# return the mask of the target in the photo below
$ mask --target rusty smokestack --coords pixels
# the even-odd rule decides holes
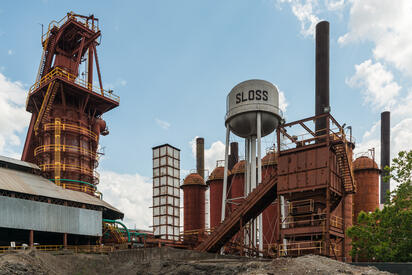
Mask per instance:
[[[231,143],[230,144],[230,153],[228,163],[228,168],[230,171],[239,160],[238,149],[238,144],[237,142],[233,142]]]
[[[316,26],[316,83],[315,92],[316,96],[315,115],[319,115],[330,112],[329,93],[329,21],[320,21]],[[324,119],[317,119],[315,123],[315,129],[317,135],[321,135],[326,134],[325,131],[318,131],[326,128],[326,123],[327,121],[325,117]]]
[[[390,111],[386,111],[381,113],[381,167],[382,171],[381,175],[380,198],[380,203],[382,204],[386,202],[386,194],[390,189],[390,181],[384,181],[384,177],[389,174],[383,169],[387,166],[390,166]]]
[[[204,138],[197,138],[196,141],[196,164],[197,172],[204,180]]]

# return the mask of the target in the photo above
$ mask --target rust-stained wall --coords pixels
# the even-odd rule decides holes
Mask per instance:
[[[375,211],[379,206],[379,178],[380,172],[377,165],[373,159],[363,156],[356,159],[353,164],[354,168],[355,177],[357,184],[357,192],[354,196],[354,222],[356,222],[358,215],[360,211],[371,212]]]
[[[184,199],[184,231],[197,230],[201,231],[205,229],[205,194],[206,186],[203,181],[203,180],[199,174],[195,173],[188,175],[184,181],[184,184],[180,187],[183,189]]]
[[[279,156],[278,173],[279,173],[278,180],[278,193],[286,193],[291,190],[298,189],[306,189],[310,190],[314,187],[319,188],[326,186],[328,179],[328,171],[327,166],[329,153],[326,147],[314,148],[316,149],[305,150],[290,154]],[[332,173],[331,180],[331,187],[340,192],[342,192],[342,187],[341,182],[337,174],[336,159],[336,155],[332,153],[331,169]]]

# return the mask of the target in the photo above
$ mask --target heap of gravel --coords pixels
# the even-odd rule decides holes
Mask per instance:
[[[227,258],[195,260],[174,259],[160,260],[154,260],[146,262],[136,262],[132,260],[124,261],[120,261],[109,255],[95,254],[74,254],[70,253],[60,254],[56,254],[44,253],[36,251],[23,251],[19,252],[0,254],[0,275],[11,274],[16,274],[20,275],[25,274],[55,275],[72,274],[194,274],[198,275],[207,274],[269,274],[273,275],[282,274],[346,274],[360,275],[377,274],[391,274],[387,272],[382,272],[373,267],[364,267],[354,266],[327,258],[314,255],[309,255],[297,258],[282,258],[271,260],[263,260],[239,258]]]

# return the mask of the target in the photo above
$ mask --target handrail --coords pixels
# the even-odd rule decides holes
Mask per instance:
[[[57,77],[70,81],[97,94],[99,94],[105,97],[120,103],[120,97],[114,94],[110,91],[107,91],[91,84],[81,78],[74,75],[59,67],[55,67],[55,68],[43,77],[38,81],[37,81],[30,87],[29,92],[29,96],[38,88],[42,85],[51,80]]]
[[[79,126],[74,124],[63,123],[59,125],[62,131],[69,131],[78,133],[83,134],[95,140],[96,142],[98,139],[98,135],[92,131],[84,127]],[[56,128],[56,125],[53,123],[46,123],[48,124],[44,124],[44,131],[53,130],[57,129]]]
[[[103,222],[109,223],[113,223],[121,225],[126,231],[127,233],[128,238],[128,242],[130,242],[130,233],[128,229],[122,222],[114,220],[107,219],[103,219]]]
[[[49,23],[48,27],[48,31],[44,34],[42,36],[42,43],[49,38],[50,34],[50,31],[55,27],[59,28],[70,19],[73,19],[82,24],[86,27],[96,32],[99,31],[98,25],[90,24],[89,25],[87,19],[76,16],[73,12],[69,12],[67,15],[58,21],[54,20]]]
[[[62,144],[60,145],[50,144],[48,145],[42,145],[35,148],[34,152],[34,156],[36,156],[44,152],[49,152],[58,150],[62,152],[71,152],[80,153],[81,155],[85,155],[93,159],[97,160],[98,156],[95,152],[92,151],[79,146],[67,145]]]
[[[83,173],[96,178],[99,178],[100,176],[98,172],[88,168],[79,166],[77,165],[61,163],[48,163],[44,164],[41,164],[39,165],[43,172],[44,171],[48,171],[53,170],[57,167],[61,167],[61,171],[73,171]]]

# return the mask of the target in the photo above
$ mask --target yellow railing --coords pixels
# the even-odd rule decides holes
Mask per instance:
[[[44,152],[53,152],[59,150],[60,152],[64,152],[79,153],[79,154],[84,155],[90,158],[95,159],[97,160],[97,156],[98,157],[96,153],[84,148],[76,146],[68,145],[62,145],[58,146],[54,144],[49,144],[51,145],[43,145],[36,148],[35,148],[34,152],[34,156],[36,156]]]
[[[92,131],[84,127],[83,127],[73,124],[62,123],[61,125],[60,123],[61,131],[68,131],[82,134],[87,136],[95,140],[96,142],[98,139],[98,135]],[[54,123],[48,123],[44,125],[44,131],[47,131],[56,130],[56,127]]]
[[[298,256],[304,252],[308,251],[313,251],[316,253],[322,254],[322,251],[324,251],[324,242],[322,241],[307,241],[305,242],[292,242],[285,244],[279,244],[279,248],[278,250],[279,256],[282,256],[287,255],[288,252],[297,252]]]
[[[107,91],[96,86],[92,85],[83,79],[76,76],[59,67],[56,67],[51,71],[30,87],[29,91],[29,95],[33,93],[37,88],[51,80],[57,77],[67,80],[85,88],[95,93],[111,99],[117,102],[120,102],[120,97],[114,94],[110,91]]]
[[[338,228],[343,228],[343,219],[340,217],[333,215],[331,215],[330,220],[330,225]]]
[[[312,214],[306,215],[292,216],[288,216],[283,223],[284,224],[288,227],[307,226],[310,224],[309,226],[316,226],[323,225],[325,220],[326,220],[326,215],[322,213],[323,214]]]
[[[41,164],[39,165],[43,172],[44,171],[50,171],[55,169],[57,165],[58,166],[59,166],[61,171],[69,171],[78,172],[84,174],[86,174],[92,177],[99,178],[100,176],[98,172],[88,168],[79,166],[78,165],[66,164],[62,163],[58,164],[54,163],[49,163],[45,164]]]
[[[91,194],[95,194],[96,188],[91,187],[91,186],[79,183],[80,184],[73,183],[69,183],[61,182],[60,186],[64,188],[64,189],[75,190],[73,191],[78,191]],[[100,196],[95,196],[98,197]]]

